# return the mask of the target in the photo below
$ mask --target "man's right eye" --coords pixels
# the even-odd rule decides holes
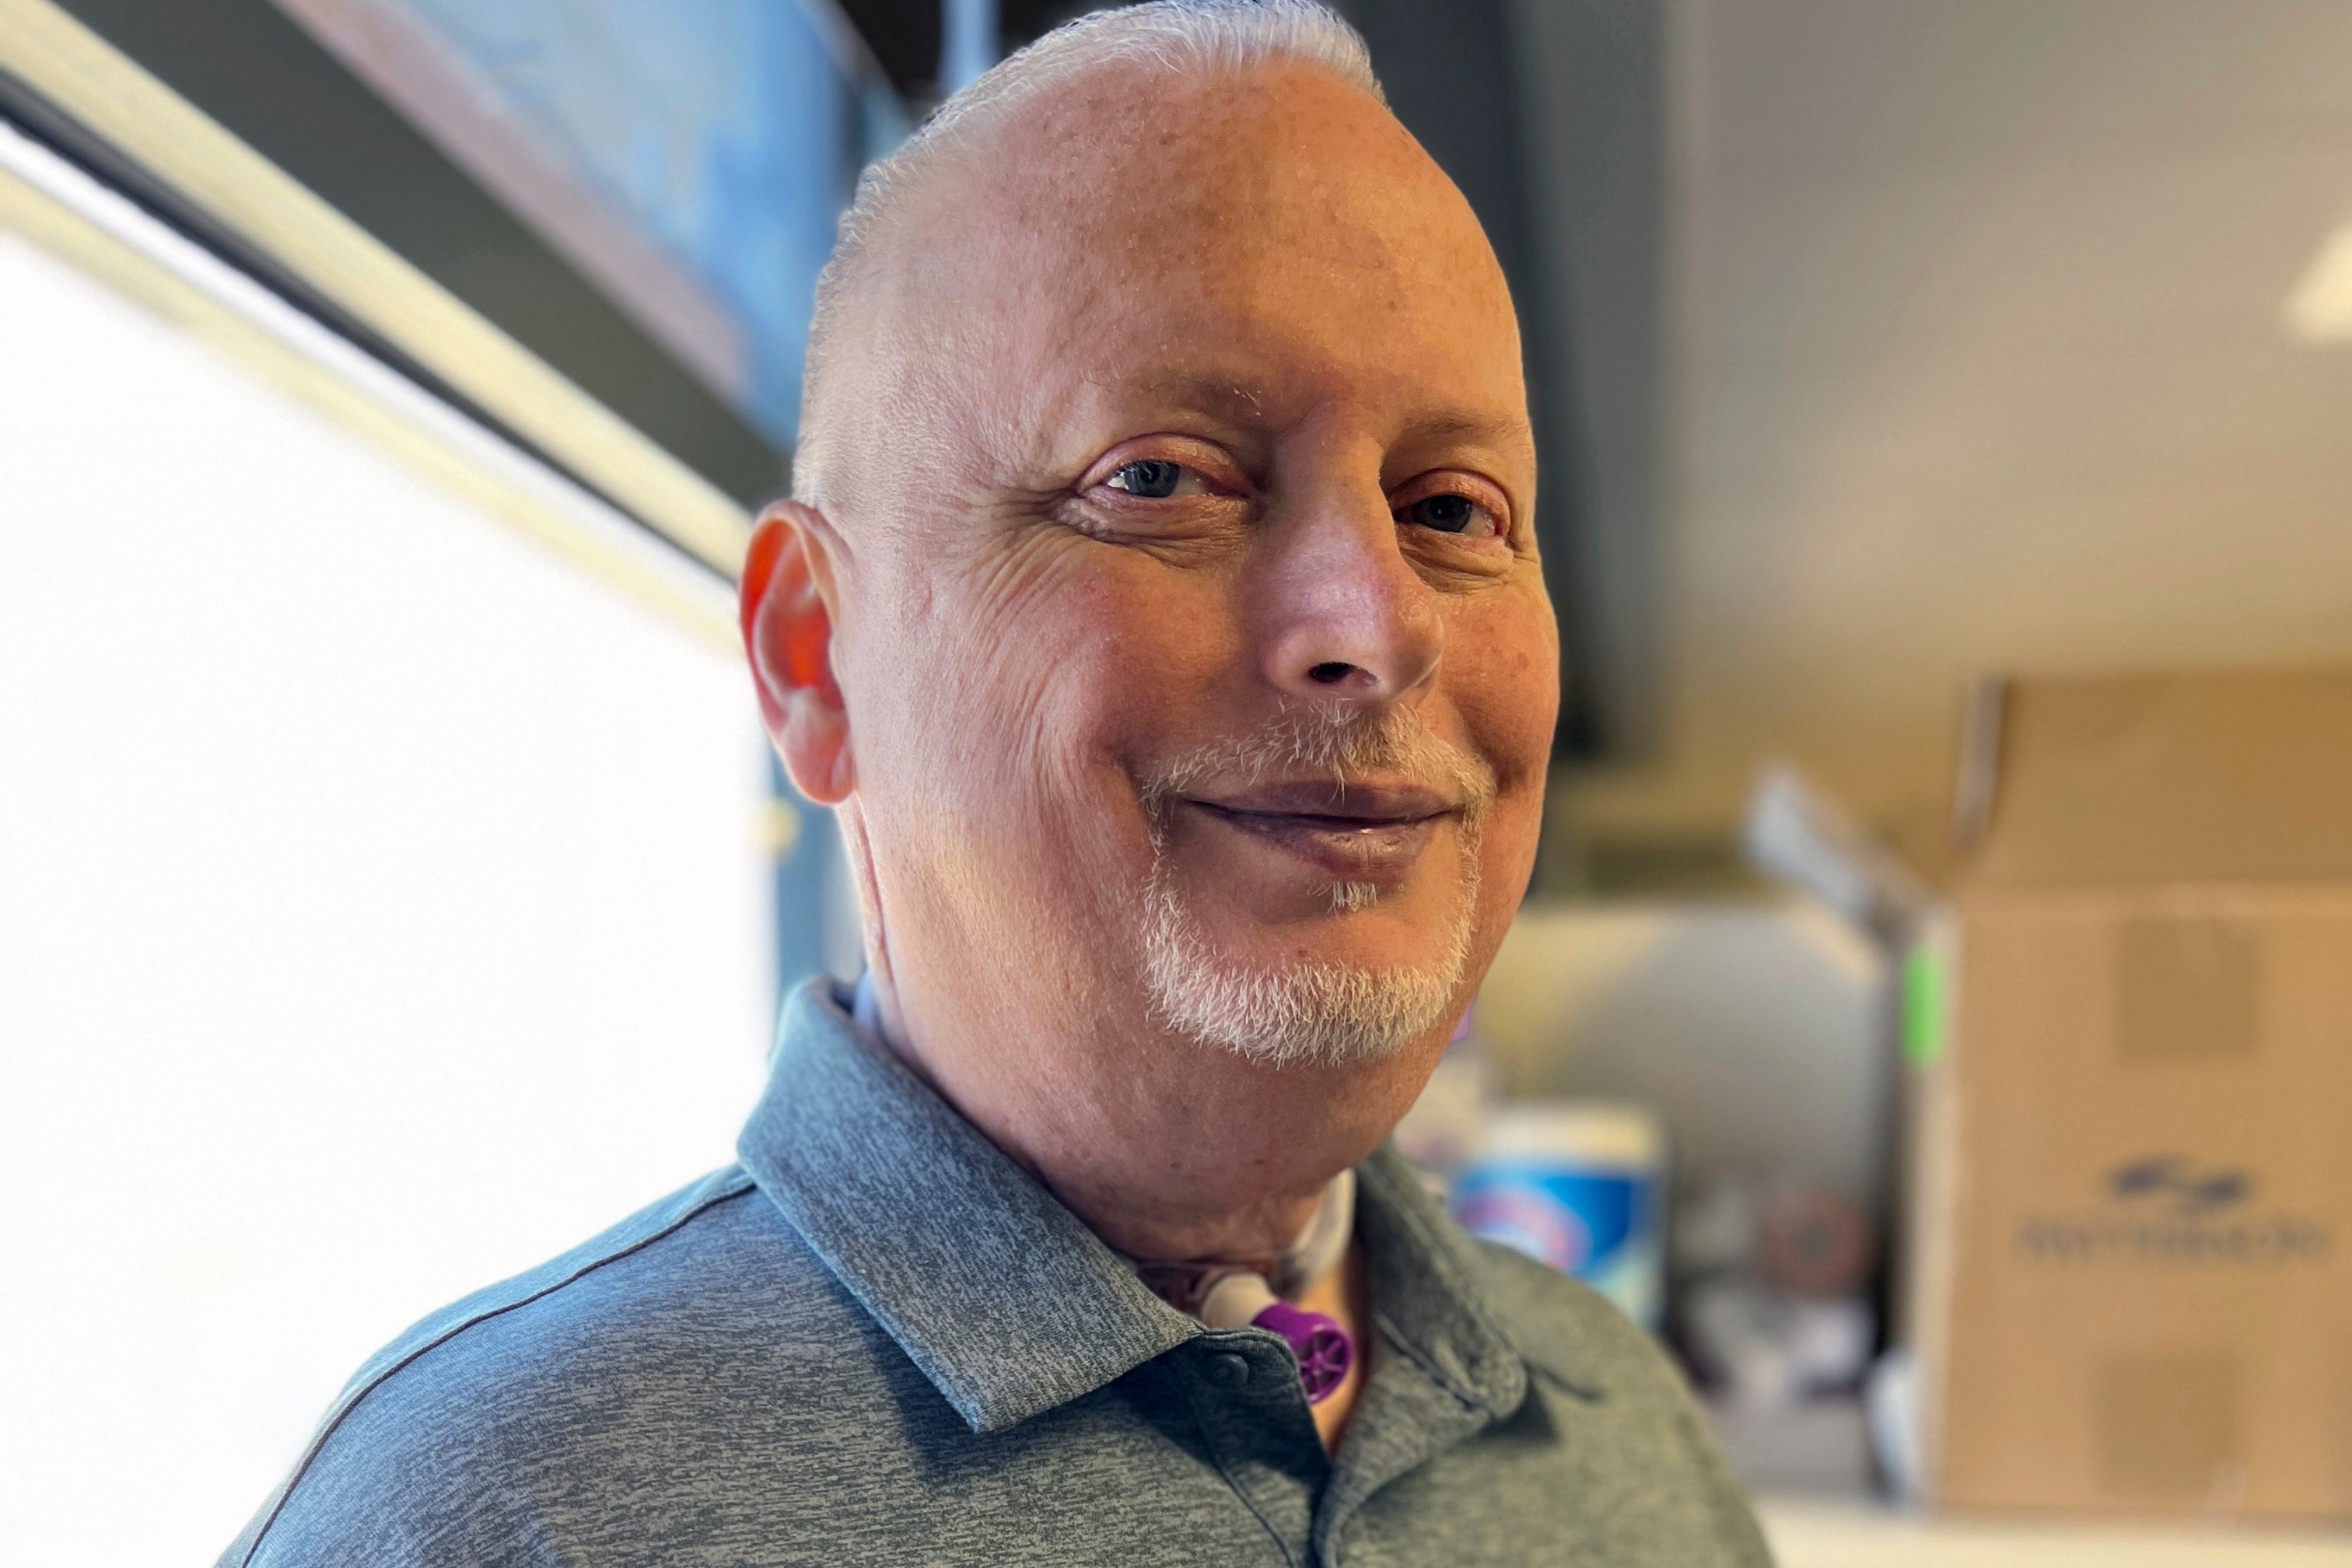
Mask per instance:
[[[1142,499],[1168,499],[1175,495],[1187,477],[1187,470],[1180,464],[1165,459],[1137,459],[1123,465],[1113,472],[1105,482],[1108,487]]]

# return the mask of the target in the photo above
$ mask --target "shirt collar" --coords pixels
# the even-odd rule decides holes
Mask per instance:
[[[1366,1247],[1371,1311],[1385,1338],[1400,1345],[1425,1373],[1462,1402],[1497,1420],[1516,1411],[1527,1394],[1527,1374],[1521,1349],[1498,1321],[1482,1284],[1486,1269],[1470,1238],[1446,1216],[1413,1167],[1387,1144],[1359,1166],[1359,1234]]]
[[[995,1432],[1086,1394],[1203,1332],[1201,1324],[1164,1305],[1088,1227],[912,1073],[823,979],[802,985],[786,1001],[766,1091],[738,1142],[742,1164],[815,1252],[976,1432]],[[1406,1162],[1385,1147],[1359,1166],[1358,1226],[1369,1256],[1374,1315],[1382,1331],[1425,1375],[1486,1420],[1507,1416],[1526,1397],[1526,1365],[1487,1302],[1475,1246],[1446,1218]]]
[[[993,1433],[1089,1393],[1203,1331],[1198,1323],[1161,1303],[1081,1221],[917,1078],[887,1047],[857,1027],[825,980],[801,985],[785,1004],[767,1089],[739,1140],[738,1154],[766,1195],[974,1430]]]

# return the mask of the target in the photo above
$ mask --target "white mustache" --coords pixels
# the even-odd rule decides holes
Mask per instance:
[[[1329,775],[1337,788],[1379,774],[1392,781],[1400,775],[1457,803],[1466,824],[1476,824],[1492,805],[1496,791],[1494,771],[1483,759],[1433,732],[1416,710],[1398,707],[1370,714],[1353,703],[1335,702],[1291,710],[1254,730],[1197,747],[1172,758],[1144,782],[1143,799],[1155,813],[1167,801],[1189,795],[1205,782],[1245,785],[1307,773]]]

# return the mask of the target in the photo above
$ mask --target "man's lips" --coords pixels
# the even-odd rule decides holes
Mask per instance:
[[[1350,784],[1342,790],[1325,779],[1257,786],[1214,799],[1192,799],[1186,803],[1205,816],[1293,856],[1336,879],[1389,881],[1402,876],[1418,858],[1439,826],[1458,809],[1437,792],[1412,784]]]
[[[1234,791],[1213,790],[1196,798],[1196,804],[1238,814],[1316,816],[1382,824],[1413,821],[1448,815],[1458,809],[1458,803],[1434,788],[1409,781],[1362,780],[1340,784],[1328,777],[1255,784]]]

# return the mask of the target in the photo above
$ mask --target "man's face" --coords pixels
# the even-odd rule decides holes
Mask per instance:
[[[1320,71],[1286,67],[1203,84],[1097,72],[921,199],[926,235],[881,270],[865,347],[866,422],[845,429],[839,528],[849,545],[836,660],[847,705],[860,816],[897,983],[958,993],[922,1000],[967,1008],[1040,995],[1080,1023],[1179,1035],[1264,1060],[1364,1058],[1443,1040],[1502,936],[1531,866],[1557,696],[1557,638],[1531,536],[1534,473],[1515,321],[1493,255],[1459,195],[1377,103]]]

